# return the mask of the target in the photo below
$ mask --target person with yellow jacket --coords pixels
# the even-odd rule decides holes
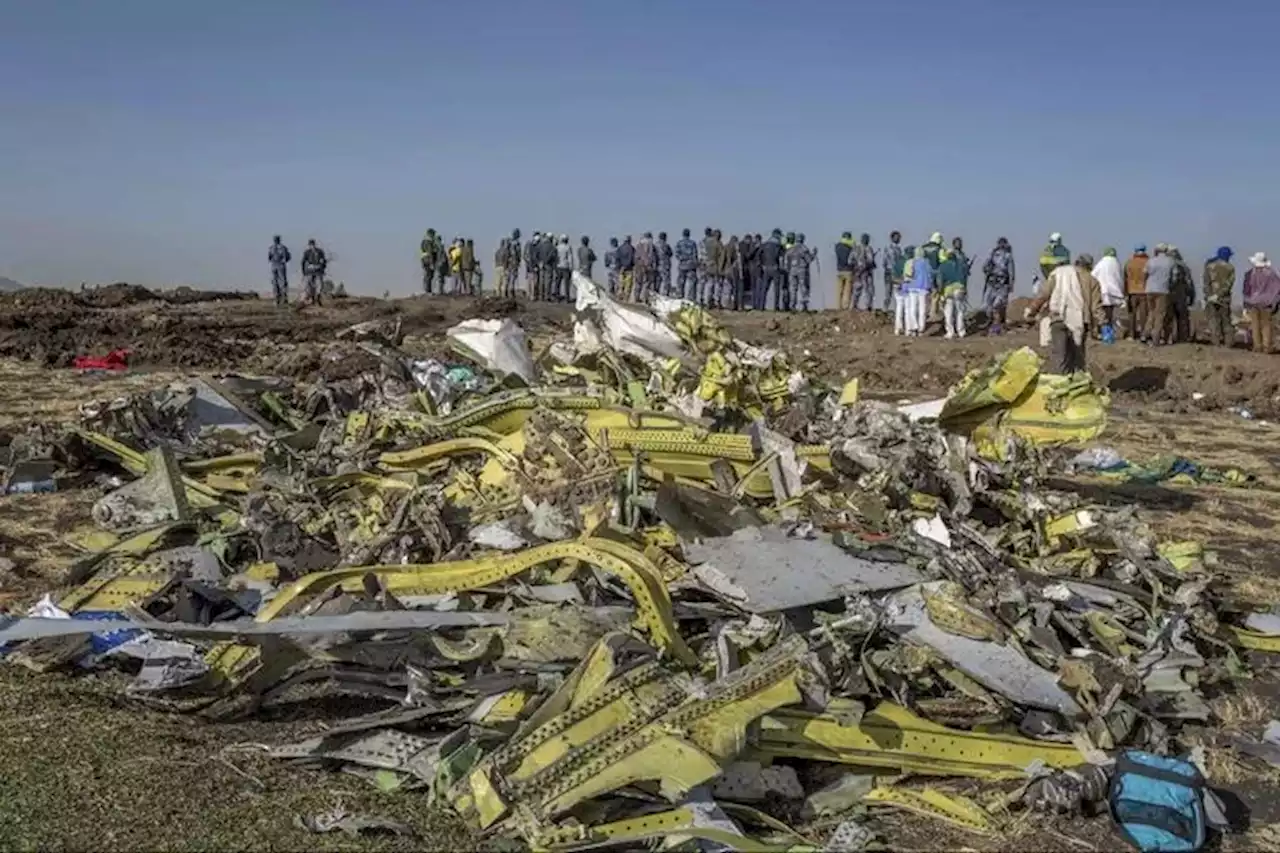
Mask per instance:
[[[462,281],[461,259],[462,255],[462,238],[455,238],[451,244],[448,251],[448,259],[450,272],[452,279],[452,293],[457,294],[462,293],[463,286]]]
[[[1054,270],[1063,264],[1071,264],[1071,254],[1069,250],[1063,243],[1061,233],[1054,232],[1049,237],[1049,241],[1040,254],[1039,261],[1042,279],[1047,281]]]

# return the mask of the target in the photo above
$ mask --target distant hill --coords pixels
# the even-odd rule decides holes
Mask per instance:
[[[0,277],[0,292],[10,292],[24,289],[26,286],[19,282],[5,277]]]

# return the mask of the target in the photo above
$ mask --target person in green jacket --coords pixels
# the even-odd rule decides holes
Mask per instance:
[[[967,260],[961,251],[953,249],[941,251],[937,275],[943,306],[944,323],[947,339],[956,339],[965,337],[965,316],[966,312],[968,267]]]
[[[1071,254],[1069,250],[1063,243],[1061,234],[1056,232],[1049,236],[1049,243],[1045,246],[1040,255],[1039,262],[1042,280],[1047,281],[1053,270],[1062,264],[1069,264],[1071,260]]]

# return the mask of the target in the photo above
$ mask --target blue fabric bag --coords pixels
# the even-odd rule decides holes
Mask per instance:
[[[1193,853],[1204,846],[1207,836],[1207,823],[1204,806],[1205,781],[1195,766],[1185,759],[1164,757],[1129,749],[1118,758],[1109,793],[1109,805],[1113,818],[1127,841],[1143,853]]]

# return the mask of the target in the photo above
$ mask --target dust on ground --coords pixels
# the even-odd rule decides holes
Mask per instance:
[[[267,760],[229,747],[248,742],[281,742],[321,730],[327,707],[321,702],[248,722],[214,723],[144,710],[124,702],[110,675],[35,675],[14,667],[0,667],[0,848],[187,849],[475,849],[482,844],[446,809],[432,808],[420,792],[380,792],[360,780]],[[161,386],[197,369],[322,376],[342,359],[333,352],[336,334],[354,323],[400,316],[410,342],[425,350],[443,345],[443,330],[468,317],[517,317],[535,341],[570,325],[568,307],[491,298],[348,299],[320,308],[277,308],[265,300],[159,296],[142,288],[118,288],[107,295],[28,290],[0,301],[0,430],[72,418],[79,403]],[[1260,420],[1280,414],[1280,359],[1199,345],[1158,348],[1122,343],[1090,350],[1090,366],[1113,390],[1111,426],[1100,441],[1134,461],[1175,453],[1206,465],[1241,468],[1260,478],[1252,488],[1119,483],[1091,477],[1071,477],[1070,486],[1096,502],[1137,502],[1161,536],[1204,540],[1236,568],[1230,580],[1242,600],[1280,604],[1280,475],[1280,427]],[[866,393],[919,400],[941,394],[971,368],[1013,345],[1035,345],[1027,328],[1001,338],[972,337],[962,341],[894,338],[885,316],[823,312],[808,315],[726,314],[720,318],[741,339],[782,348],[799,364],[828,379],[859,377]],[[1256,658],[1254,679],[1243,692],[1212,700],[1221,726],[1201,734],[1215,772],[1253,811],[1250,833],[1224,839],[1224,850],[1273,849],[1280,844],[1280,773],[1257,762],[1243,761],[1220,745],[1223,733],[1253,733],[1280,710],[1280,675],[1265,658]],[[17,565],[0,583],[0,602],[24,601],[57,584],[76,553],[61,540],[83,522],[97,493],[85,490],[63,494],[0,496],[0,554]],[[1119,844],[1105,816],[1082,822],[1020,818],[999,838],[982,838],[909,814],[882,817],[879,827],[892,849],[1108,850]],[[316,836],[294,826],[294,816],[330,810],[337,804],[408,822],[421,834],[416,840]],[[77,354],[100,354],[119,347],[129,348],[136,368],[125,374],[87,374],[65,369]],[[1233,406],[1250,409],[1252,421],[1229,411]]]

